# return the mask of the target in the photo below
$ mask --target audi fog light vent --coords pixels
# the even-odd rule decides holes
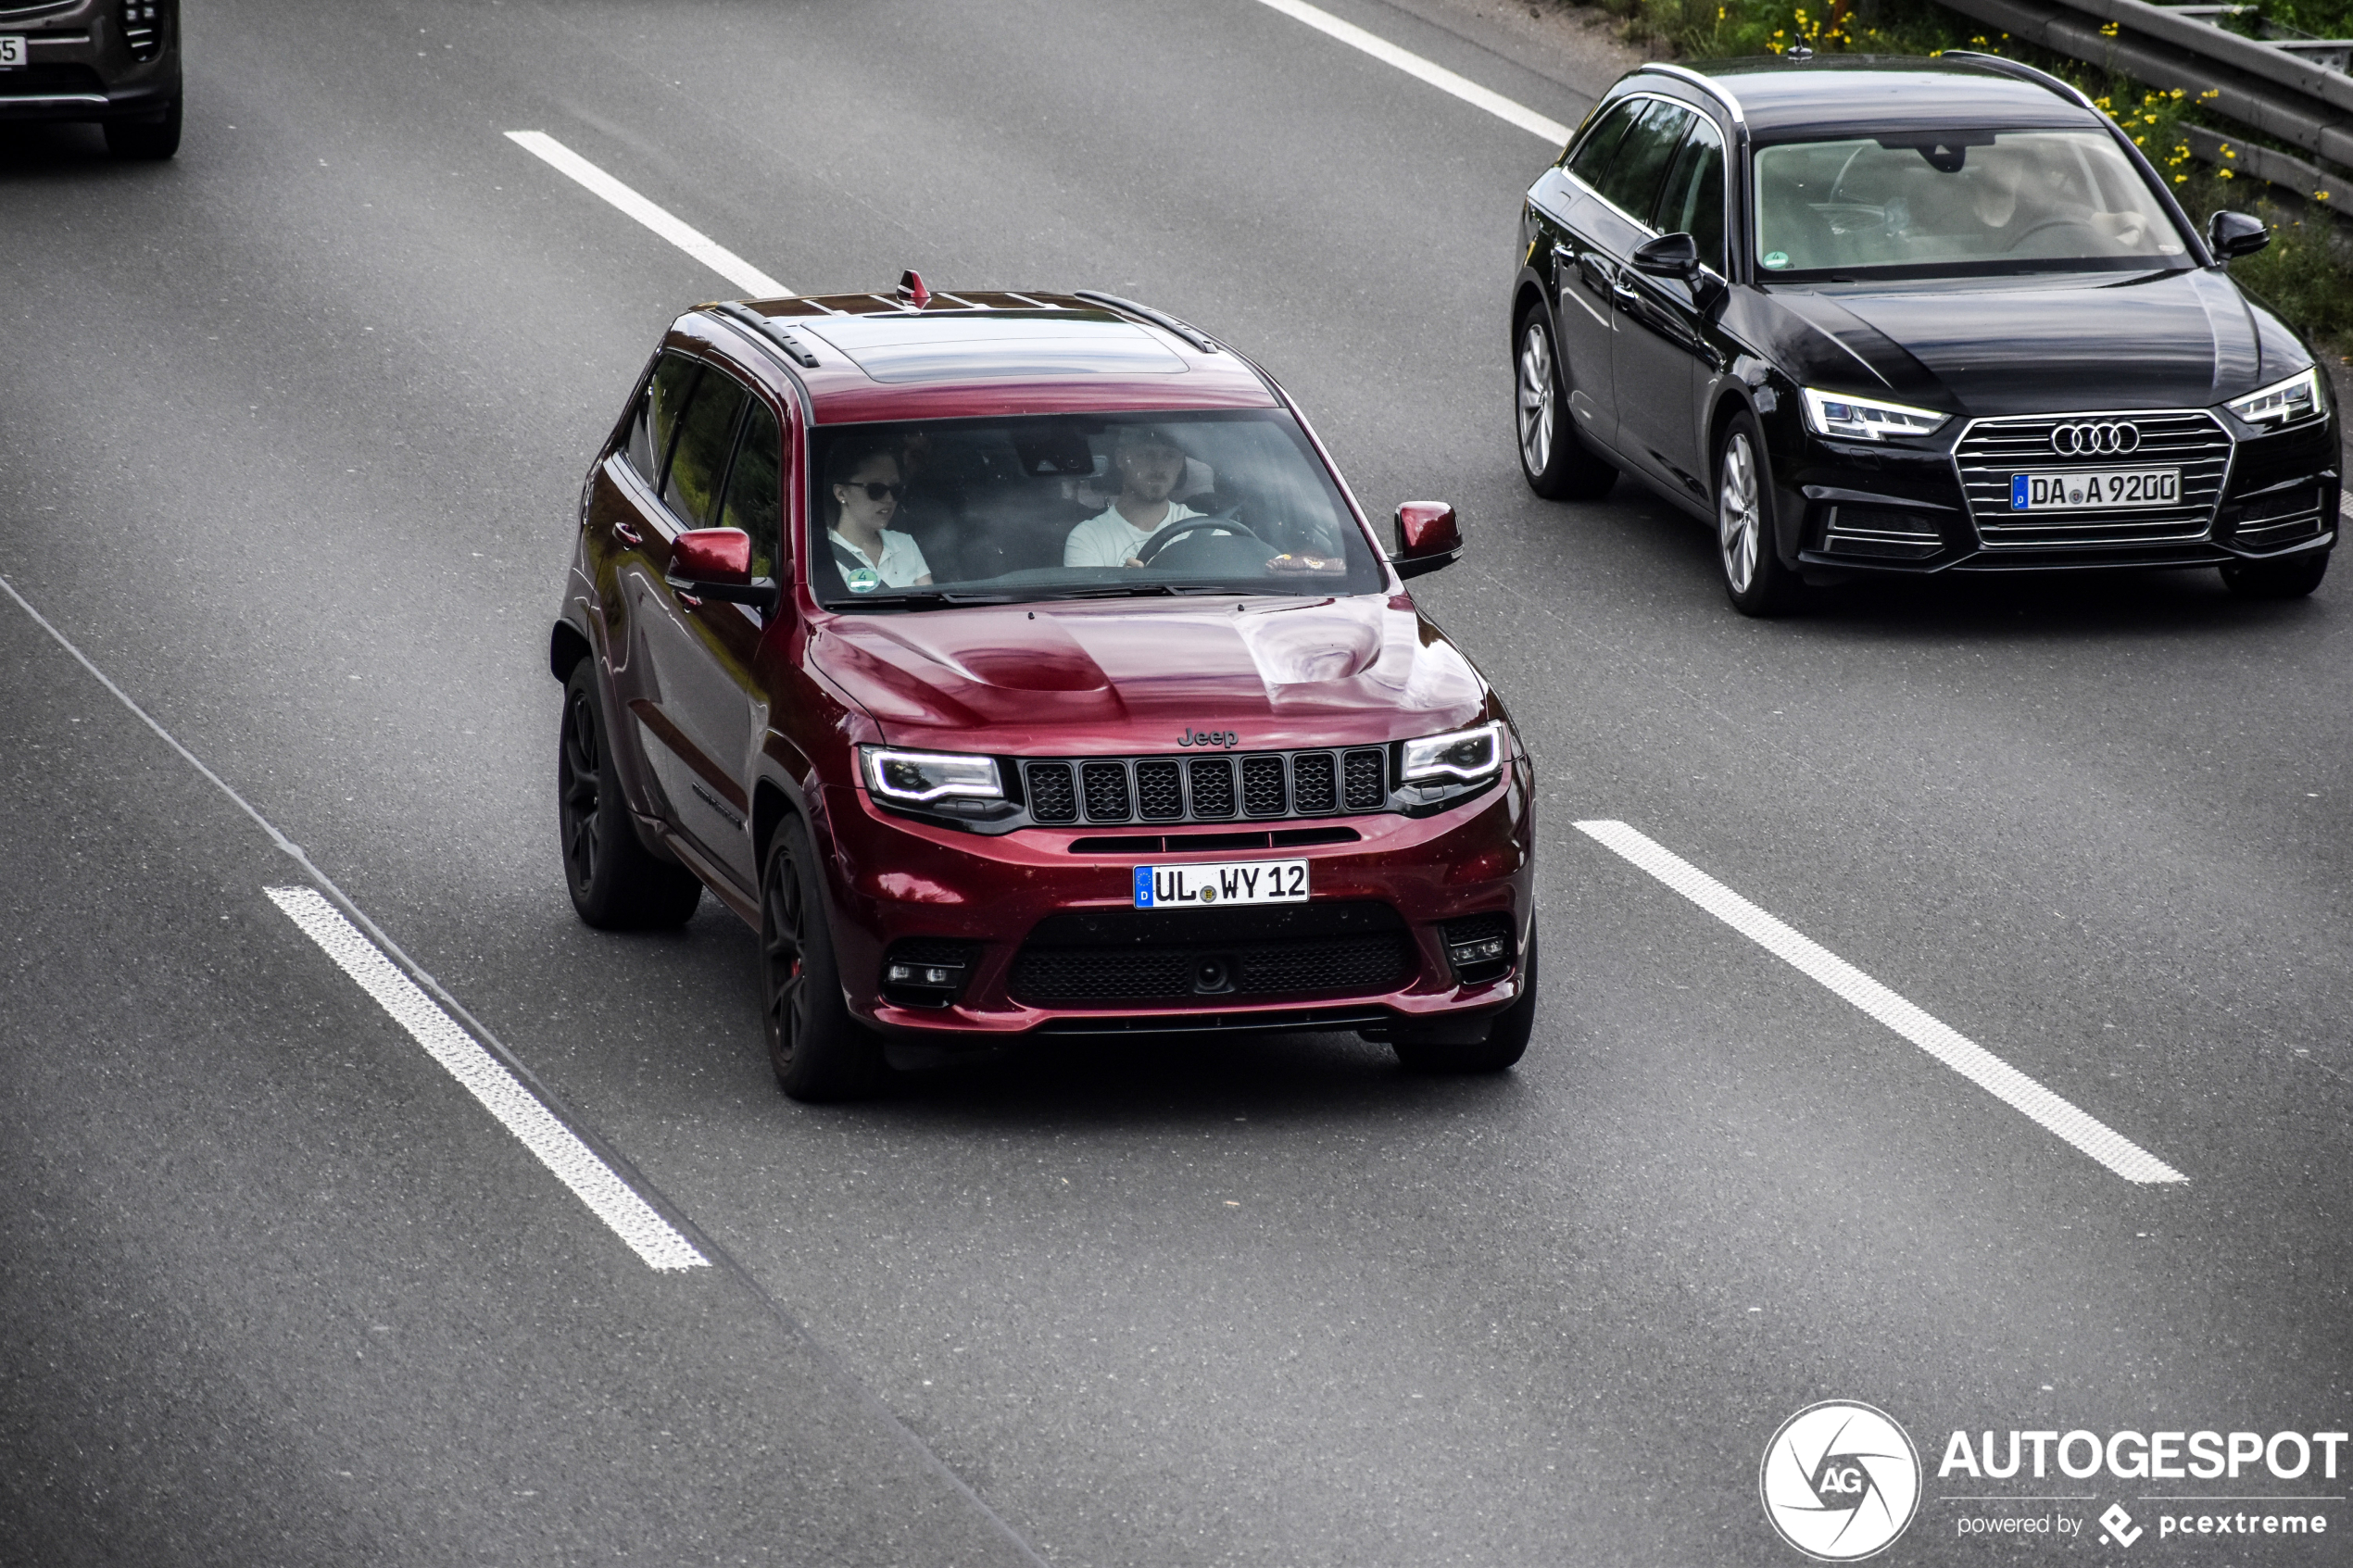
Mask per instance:
[[[2327,412],[2327,395],[2317,365],[2249,395],[2227,403],[2224,407],[2240,419],[2253,424],[2290,424]]]
[[[124,41],[132,59],[141,63],[151,61],[159,55],[161,41],[161,0],[124,0],[121,12]]]
[[[1919,436],[1934,433],[1949,420],[1950,415],[1903,405],[1806,388],[1801,390],[1806,421],[1814,433],[1835,438],[1877,441],[1894,436]]]

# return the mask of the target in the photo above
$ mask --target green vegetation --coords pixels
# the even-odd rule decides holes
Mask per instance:
[[[2273,226],[2273,241],[2264,251],[2232,263],[2233,276],[2304,334],[2341,356],[2353,349],[2353,239],[2344,223],[2250,177],[2195,161],[2181,132],[2183,124],[2203,124],[2231,137],[2244,129],[2208,112],[2180,92],[2162,92],[1978,29],[1978,24],[1929,0],[1589,0],[1624,21],[1627,37],[1681,57],[1698,59],[1779,54],[1801,40],[1815,51],[1928,56],[1949,48],[1971,48],[2011,56],[2071,81],[2122,126],[2172,183],[2175,195],[2196,220],[2224,207],[2253,212]],[[2263,17],[2301,31],[2333,36],[2353,35],[2353,0],[2258,0]]]

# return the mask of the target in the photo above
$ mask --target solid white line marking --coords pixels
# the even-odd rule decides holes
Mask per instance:
[[[1577,828],[1907,1039],[1947,1066],[2129,1181],[2145,1184],[2182,1183],[2185,1176],[1918,1007],[1620,821],[1577,822]]]
[[[544,132],[534,131],[506,132],[508,138],[670,243],[695,257],[752,297],[787,297],[791,290]]]
[[[661,1272],[709,1266],[708,1260],[547,1110],[541,1102],[321,896],[310,887],[268,888],[270,897],[449,1073],[651,1267]]]
[[[1302,0],[1258,0],[1262,3],[1462,100],[1543,139],[1555,147],[1566,146],[1572,128],[1488,89]]]

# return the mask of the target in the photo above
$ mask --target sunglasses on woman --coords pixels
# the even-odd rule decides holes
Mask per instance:
[[[887,498],[896,499],[903,494],[904,483],[875,481],[863,482],[846,482],[846,487],[854,490],[862,490],[869,501],[878,503]]]

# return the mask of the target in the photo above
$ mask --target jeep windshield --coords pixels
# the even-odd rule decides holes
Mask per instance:
[[[829,608],[896,611],[1063,599],[1229,595],[1319,596],[1379,591],[1386,582],[1378,559],[1296,421],[1281,409],[958,420],[817,428],[812,434],[809,578],[815,598]]]
[[[1754,154],[1758,280],[1762,282],[1989,275],[2030,272],[2174,269],[2189,266],[2188,246],[2154,192],[2107,132],[2085,129],[1899,134],[1768,145]]]

